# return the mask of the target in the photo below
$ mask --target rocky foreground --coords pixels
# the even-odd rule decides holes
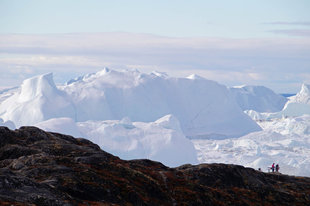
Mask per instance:
[[[175,168],[169,168],[158,162],[147,160],[139,160],[125,161],[103,151],[95,144],[85,139],[54,133],[46,132],[34,127],[22,127],[18,130],[12,131],[5,127],[0,127],[0,205],[310,205],[310,178],[289,176],[277,174],[266,174],[252,169],[234,165],[217,164],[185,165]]]

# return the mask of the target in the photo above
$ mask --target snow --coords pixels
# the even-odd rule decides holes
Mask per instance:
[[[310,176],[310,115],[304,115],[304,116],[293,118],[293,117],[284,119],[269,121],[260,121],[260,125],[264,130],[262,131],[251,133],[242,137],[222,140],[192,140],[198,153],[198,158],[199,162],[207,163],[218,162],[230,164],[239,164],[257,169],[260,168],[266,172],[273,162],[279,163],[281,173],[300,176]]]
[[[155,72],[148,74],[141,73],[137,70],[131,71],[126,70],[121,72],[107,69],[95,73],[86,75],[70,81],[65,85],[58,88],[54,85],[52,74],[47,74],[31,78],[24,81],[19,91],[2,102],[0,106],[0,117],[5,121],[10,120],[14,122],[18,128],[23,125],[32,125],[53,118],[67,117],[73,119],[77,122],[82,122],[90,120],[100,121],[107,120],[120,120],[124,117],[129,117],[132,121],[151,122],[156,120],[168,114],[172,114],[180,121],[180,125],[185,136],[192,138],[212,138],[217,137],[222,138],[237,137],[255,131],[261,130],[259,126],[241,110],[226,87],[215,82],[199,77],[195,75],[190,78],[172,78],[163,73]]]
[[[62,88],[71,98],[75,105],[77,112],[77,121],[120,119],[127,116],[133,121],[151,122],[168,114],[173,114],[180,121],[181,127],[185,135],[191,137],[207,137],[214,134],[224,137],[239,136],[261,129],[246,115],[242,111],[231,96],[229,91],[226,87],[215,82],[194,76],[191,78],[172,78],[163,73],[153,72],[150,74],[144,74],[137,71],[125,71],[121,72],[107,69],[103,71],[83,77],[71,84]]]
[[[294,96],[289,97],[289,99],[282,110],[278,112],[270,113],[259,113],[261,112],[250,110],[244,112],[249,115],[252,119],[257,120],[265,120],[280,119],[286,117],[296,117],[301,116],[305,114],[310,114],[310,85],[303,84],[300,91]]]
[[[8,98],[15,94],[18,89],[18,87],[14,87],[12,88],[8,88],[0,90],[0,103],[7,99]]]
[[[183,134],[177,119],[171,115],[167,115],[153,122],[148,123],[140,122],[132,122],[127,116],[121,120],[89,121],[75,123],[72,119],[66,118],[61,118],[44,121],[35,125],[40,128],[49,131],[59,132],[76,136],[83,136],[99,145],[104,150],[118,156],[123,159],[136,159],[145,158],[150,159],[164,163],[166,165],[173,167],[188,163],[194,164],[198,163],[195,149],[192,143]]]
[[[245,85],[241,86],[238,86],[230,88],[231,91],[237,102],[242,109],[243,110],[254,110],[258,112],[277,112],[283,109],[284,106],[287,101],[287,99],[281,95],[275,93],[271,90],[270,89],[263,86],[250,86]]]
[[[262,127],[264,131],[249,134],[243,137],[231,141],[238,141],[241,139],[251,139],[255,141],[251,143],[251,147],[255,146],[261,149],[259,155],[252,154],[248,151],[247,156],[251,155],[247,159],[240,154],[239,157],[242,164],[252,167],[257,167],[266,168],[267,163],[279,161],[282,165],[282,169],[285,173],[303,176],[310,176],[310,97],[310,85],[303,84],[300,91],[294,96],[289,97],[289,99],[282,110],[274,113],[262,113],[252,110],[244,111]],[[200,149],[202,151],[197,153],[201,159],[205,159],[209,157],[201,155],[206,153]],[[207,149],[209,143],[202,143],[207,144],[203,147]],[[196,148],[201,143],[197,142],[195,144]],[[225,143],[221,142],[222,148]],[[249,149],[249,146],[244,147]]]
[[[304,84],[303,84],[300,91],[294,96],[290,97],[290,99],[288,103],[292,103],[293,102],[297,103],[301,103],[310,105],[310,85]]]
[[[1,118],[0,119],[0,126],[8,127],[9,129],[14,130],[16,127],[14,123],[15,122],[9,121],[11,120],[5,121]]]
[[[196,74],[192,74],[189,76],[185,78],[193,80],[200,79],[204,79],[204,78]]]
[[[192,138],[222,138],[237,137],[261,129],[256,123],[241,110],[226,87],[215,82],[192,74],[189,78],[173,78],[164,73],[156,72],[145,74],[138,71],[114,71],[106,68],[96,73],[88,74],[69,81],[63,86],[56,87],[51,73],[38,76],[25,80],[17,92],[6,99],[0,104],[0,117],[5,121],[13,121],[17,127],[24,125],[35,125],[43,129],[79,136],[84,136],[98,144],[104,149],[125,159],[140,158],[148,158],[162,162],[170,166],[176,166],[187,163],[197,163],[196,153],[192,143],[186,136]]]
[[[73,119],[65,117],[61,118],[54,118],[44,121],[35,124],[36,127],[43,129],[47,131],[56,132],[60,133],[65,134],[71,135],[75,137],[82,137],[82,135],[79,131],[79,129],[76,124],[76,123]]]
[[[257,86],[242,86],[230,88],[194,74],[184,78],[173,78],[164,73],[156,71],[149,74],[145,74],[138,71],[115,71],[106,68],[96,73],[88,74],[69,81],[64,85],[56,87],[51,73],[38,76],[25,80],[20,87],[0,91],[0,126],[6,126],[12,129],[25,125],[34,125],[45,130],[67,134],[77,137],[84,137],[92,141],[105,150],[124,159],[146,158],[161,162],[172,167],[188,163],[194,164],[219,162],[233,164],[238,164],[265,171],[274,162],[280,164],[280,172],[287,174],[305,176],[310,176],[310,86],[304,84],[298,94],[287,99],[276,94],[268,88]]]
[[[32,125],[41,121],[57,117],[69,117],[74,118],[75,116],[74,106],[67,97],[65,93],[57,89],[53,81],[53,77],[52,72],[48,74],[42,75],[25,80],[22,84],[19,90],[13,95],[9,97],[1,103],[0,108],[0,115],[3,120],[7,121],[9,120],[14,122],[17,127],[25,125]]]

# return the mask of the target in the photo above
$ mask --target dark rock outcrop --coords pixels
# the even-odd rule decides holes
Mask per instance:
[[[252,169],[234,165],[217,164],[185,165],[175,168],[169,168],[158,162],[147,160],[139,160],[125,161],[101,150],[98,146],[87,140],[55,133],[46,132],[34,127],[23,127],[18,130],[12,131],[4,127],[0,127],[0,199],[1,205],[306,205],[310,203],[310,178],[289,176],[277,174],[266,174]]]

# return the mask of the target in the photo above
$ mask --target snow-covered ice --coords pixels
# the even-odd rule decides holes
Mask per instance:
[[[267,88],[258,86],[247,86],[228,88],[215,82],[196,75],[191,75],[185,78],[173,78],[164,73],[156,72],[145,74],[138,71],[117,71],[105,69],[96,73],[88,74],[69,81],[64,85],[56,87],[52,74],[42,75],[25,80],[20,87],[0,91],[0,126],[7,126],[13,129],[25,125],[34,125],[46,130],[87,138],[99,145],[103,149],[124,159],[145,158],[160,161],[169,166],[176,166],[187,163],[219,162],[237,164],[255,168],[261,168],[264,172],[274,162],[280,164],[280,171],[287,174],[310,176],[310,86],[304,84],[298,94],[287,99],[276,94]]]
[[[161,162],[172,167],[187,163],[198,164],[196,151],[192,143],[183,134],[178,121],[173,115],[167,115],[153,122],[148,123],[140,122],[133,122],[127,117],[120,120],[90,121],[75,123],[72,119],[66,118],[58,118],[41,122],[35,125],[41,129],[73,135],[77,137],[81,136],[94,142],[106,151],[118,156],[123,159],[137,159],[146,158]]]
[[[230,88],[231,91],[237,102],[243,111],[244,110],[253,110],[259,112],[277,112],[283,109],[284,106],[288,99],[279,94],[274,93],[272,90],[263,86],[252,86],[244,85],[242,86],[238,86]]]
[[[75,118],[75,111],[74,106],[63,91],[58,90],[54,82],[52,73],[43,75],[24,80],[19,90],[13,95],[9,97],[2,102],[0,106],[0,116],[3,120],[7,121],[9,120],[14,122],[17,127],[25,125],[32,125],[41,121],[46,120],[51,118],[62,117],[66,117]]]
[[[252,119],[257,120],[265,120],[280,119],[286,117],[296,117],[301,116],[305,114],[310,114],[310,85],[303,84],[300,91],[295,95],[290,97],[289,98],[289,99],[284,106],[284,108],[280,111],[272,113],[267,113],[265,112],[261,113],[257,111],[253,110],[249,110],[245,111]]]
[[[127,116],[133,121],[150,122],[160,118],[168,114],[172,114],[180,121],[181,127],[185,135],[192,137],[198,136],[202,137],[207,136],[214,135],[227,137],[232,136],[240,136],[250,132],[260,130],[257,124],[245,115],[230,95],[229,91],[226,87],[215,82],[201,78],[194,75],[188,78],[172,78],[163,73],[157,72],[153,72],[150,74],[145,74],[138,71],[124,71],[122,72],[106,69],[94,74],[81,77],[72,83],[63,88],[75,104],[77,112],[77,121],[121,119]]]
[[[16,127],[14,123],[15,122],[9,121],[11,120],[5,121],[4,122],[2,118],[0,118],[0,126],[4,126],[10,128],[8,129],[14,130]]]
[[[124,117],[129,117],[132,121],[149,122],[155,121],[164,116],[170,114],[174,115],[179,121],[185,136],[193,138],[219,137],[224,138],[241,136],[261,129],[248,115],[244,114],[226,87],[215,82],[193,75],[188,78],[172,78],[162,73],[156,72],[149,74],[140,73],[139,71],[117,71],[105,69],[96,73],[86,75],[70,81],[64,86],[57,88],[53,81],[52,74],[41,75],[24,81],[19,92],[9,97],[0,104],[0,117],[5,121],[10,120],[14,122],[18,128],[23,125],[30,125],[53,118],[68,117],[80,122],[91,120],[99,121],[106,120],[120,120]]]
[[[82,135],[79,131],[79,129],[76,123],[73,119],[67,117],[63,117],[61,118],[54,118],[44,121],[38,123],[33,126],[35,126],[44,130],[49,131],[56,132],[64,134],[71,135],[75,137],[82,137]]]
[[[192,140],[198,153],[198,158],[199,162],[205,162],[209,163],[214,162],[219,162],[233,164],[239,164],[257,169],[260,168],[266,172],[273,162],[280,164],[280,172],[287,174],[302,176],[310,176],[310,116],[308,115],[299,117],[264,121],[259,122],[261,127],[265,130],[262,131],[251,133],[242,137],[222,140]]]
[[[289,99],[288,103],[301,103],[310,105],[310,85],[304,84],[303,84],[300,91],[294,96],[291,96]]]

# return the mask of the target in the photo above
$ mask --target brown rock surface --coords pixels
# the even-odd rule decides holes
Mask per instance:
[[[310,178],[289,176],[278,174],[268,174],[235,165],[216,164],[186,165],[175,168],[169,168],[158,162],[147,160],[138,160],[124,161],[102,150],[95,144],[87,140],[60,134],[47,132],[34,127],[23,127],[18,130],[12,131],[5,127],[0,127],[0,199],[1,205],[310,205]]]

